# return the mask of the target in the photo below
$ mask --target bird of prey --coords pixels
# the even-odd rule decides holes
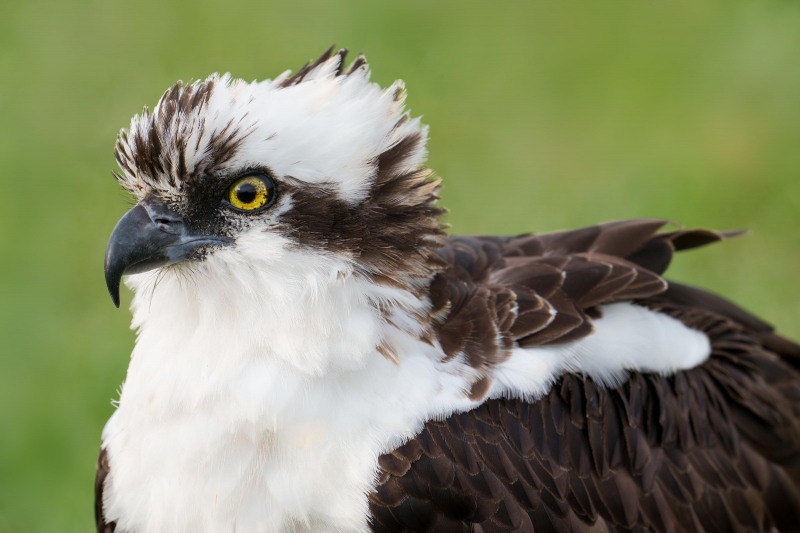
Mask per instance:
[[[134,291],[132,326],[138,334],[118,406],[103,431],[96,483],[97,531],[124,533],[417,532],[703,532],[800,531],[800,346],[776,334],[769,325],[719,296],[662,278],[675,253],[734,236],[707,230],[669,230],[662,219],[625,220],[571,231],[503,237],[447,236],[437,204],[440,182],[425,165],[427,128],[405,111],[402,81],[383,89],[373,83],[363,55],[346,65],[344,51],[329,51],[294,74],[288,71],[271,80],[248,83],[225,75],[169,88],[153,110],[137,115],[117,139],[118,181],[137,201],[113,229],[105,259],[106,283],[117,306],[121,279]]]

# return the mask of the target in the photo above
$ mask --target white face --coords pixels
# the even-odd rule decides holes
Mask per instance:
[[[306,357],[313,368],[315,348],[306,344],[313,332],[302,333],[297,324],[319,312],[329,317],[352,302],[349,295],[335,292],[340,282],[351,277],[372,287],[348,288],[355,299],[368,292],[375,295],[366,312],[377,316],[348,318],[349,322],[330,327],[356,331],[386,312],[380,294],[391,289],[394,300],[408,298],[407,308],[418,306],[438,264],[434,251],[443,235],[436,206],[438,183],[424,166],[427,129],[404,112],[405,93],[401,81],[384,90],[369,82],[369,70],[361,57],[343,74],[340,54],[325,57],[291,77],[286,73],[273,80],[249,83],[215,75],[200,83],[175,86],[164,94],[153,112],[134,117],[129,130],[121,132],[115,152],[122,171],[119,182],[136,197],[139,204],[121,219],[111,238],[106,258],[106,279],[116,303],[122,274],[134,274],[128,282],[136,291],[134,326],[139,327],[153,309],[170,309],[193,300],[180,320],[175,312],[160,320],[202,322],[205,311],[208,321],[233,320],[263,321],[264,308],[279,314],[291,333],[286,335],[283,352],[297,363]],[[381,337],[376,330],[362,350],[374,350]],[[253,345],[275,345],[274,330],[270,339],[252,339]],[[342,358],[355,351],[342,344]],[[288,316],[289,301],[298,317]],[[262,314],[244,317],[254,309]]]
[[[121,132],[115,153],[123,172],[119,182],[143,204],[154,201],[183,221],[187,235],[219,237],[219,242],[205,243],[203,249],[186,258],[198,261],[221,247],[222,240],[235,247],[237,239],[255,228],[284,237],[298,245],[350,259],[370,272],[399,268],[402,253],[412,253],[425,239],[440,232],[436,219],[441,212],[433,208],[437,186],[423,166],[427,129],[404,112],[405,91],[401,81],[384,90],[369,81],[369,71],[363,58],[358,58],[346,73],[342,73],[343,54],[327,55],[291,78],[288,72],[273,80],[249,83],[214,74],[205,81],[186,86],[176,85],[163,96],[153,112],[134,117],[129,130]],[[151,218],[159,216],[148,206]]]

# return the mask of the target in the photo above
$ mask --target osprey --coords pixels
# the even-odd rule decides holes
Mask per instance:
[[[399,81],[384,90],[371,82],[363,55],[345,68],[345,51],[327,52],[317,61],[268,81],[248,83],[224,75],[168,89],[151,113],[145,109],[117,139],[118,181],[138,202],[113,229],[105,260],[106,282],[116,305],[122,276],[134,291],[132,328],[139,332],[117,408],[104,429],[96,483],[97,531],[125,533],[612,531],[800,531],[800,347],[774,333],[769,325],[716,295],[662,278],[674,254],[734,235],[703,230],[661,231],[666,221],[645,219],[608,223],[572,231],[504,237],[447,237],[436,202],[439,182],[425,166],[427,128],[404,111],[405,88]]]

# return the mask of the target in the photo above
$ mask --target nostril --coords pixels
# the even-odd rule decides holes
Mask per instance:
[[[161,200],[155,198],[151,198],[142,202],[143,207],[145,208],[150,219],[160,230],[170,233],[179,233],[183,231],[184,225],[184,219],[176,212],[168,208]]]
[[[151,213],[151,219],[155,225],[157,225],[161,230],[171,232],[180,231],[184,224],[183,218],[175,214],[169,212],[165,212],[155,212]]]
[[[179,234],[183,231],[184,223],[182,219],[168,216],[155,216],[153,221],[161,231],[172,234]]]
[[[157,216],[153,219],[155,223],[161,225],[176,225],[182,223],[182,220],[178,218],[162,216]]]

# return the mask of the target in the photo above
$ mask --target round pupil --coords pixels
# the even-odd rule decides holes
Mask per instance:
[[[244,183],[239,185],[236,189],[236,195],[238,200],[245,204],[251,203],[256,200],[257,193],[257,189],[253,184],[249,183]]]

